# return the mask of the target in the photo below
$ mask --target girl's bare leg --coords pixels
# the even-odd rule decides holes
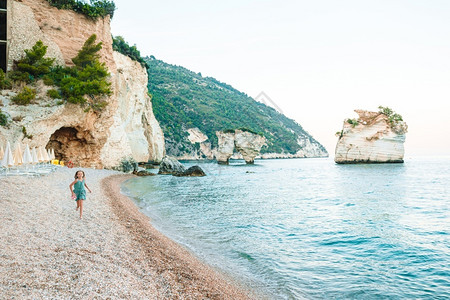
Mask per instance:
[[[76,207],[76,212],[78,210],[80,206],[79,205],[79,201],[76,201],[77,206]]]
[[[80,220],[82,218],[83,206],[83,200],[78,200],[77,203],[79,203],[80,213]]]

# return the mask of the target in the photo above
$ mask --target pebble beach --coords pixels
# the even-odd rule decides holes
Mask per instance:
[[[250,299],[257,298],[245,288],[197,259],[191,252],[164,236],[151,226],[149,218],[140,212],[132,200],[120,193],[120,183],[134,175],[105,170],[83,169],[86,174],[86,182],[92,191],[84,203],[83,219],[79,219],[79,213],[75,210],[76,204],[70,197],[69,185],[74,179],[75,169],[62,168],[43,177],[33,178],[14,176],[0,178],[0,225],[0,298],[5,299]]]

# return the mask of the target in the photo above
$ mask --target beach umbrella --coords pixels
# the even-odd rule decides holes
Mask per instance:
[[[38,158],[40,162],[41,162],[45,161],[45,157],[43,152],[42,150],[42,146],[39,146],[37,149]]]
[[[32,164],[38,163],[39,162],[37,154],[36,149],[34,146],[31,151],[32,160]]]
[[[47,155],[50,161],[51,160],[53,159],[51,155],[51,150],[49,149],[47,149]]]
[[[43,162],[44,161],[44,157],[42,151],[42,146],[41,146],[37,148],[37,157],[39,162]]]
[[[14,151],[14,156],[13,154],[14,160],[16,165],[21,165],[23,162],[23,156],[21,148],[19,143],[18,142]]]
[[[8,168],[14,165],[14,159],[9,142],[8,141],[4,152],[4,154],[1,162],[1,166]]]
[[[24,151],[23,158],[23,164],[28,164],[32,163],[33,160],[32,157],[30,150],[29,145],[27,144]]]
[[[51,152],[51,159],[55,159],[54,149],[52,147]]]
[[[50,159],[47,152],[43,146],[41,146],[42,154],[43,157],[45,162],[48,162]]]
[[[0,158],[3,158],[4,153],[3,146],[0,145]]]

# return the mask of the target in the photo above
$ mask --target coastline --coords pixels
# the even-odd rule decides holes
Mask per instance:
[[[84,205],[83,219],[79,220],[74,201],[70,199],[69,186],[77,169],[61,168],[54,172],[40,178],[29,178],[21,176],[0,177],[0,218],[2,226],[0,237],[2,244],[0,255],[0,294],[4,299],[23,298],[66,298],[83,299],[87,298],[170,299],[251,299],[256,297],[200,261],[184,248],[160,233],[150,225],[149,218],[140,212],[132,200],[120,193],[120,183],[133,176],[107,170],[84,169],[87,183],[93,193],[88,193]]]
[[[150,223],[149,217],[142,213],[131,199],[120,192],[120,187],[121,183],[130,178],[134,177],[134,175],[114,175],[102,179],[102,186],[110,202],[111,207],[123,226],[126,226],[135,244],[134,247],[141,248],[150,269],[159,276],[163,282],[169,283],[170,287],[164,288],[165,292],[164,298],[225,299],[252,299],[251,294],[234,284],[227,278],[199,260],[186,249],[161,233],[153,227]]]

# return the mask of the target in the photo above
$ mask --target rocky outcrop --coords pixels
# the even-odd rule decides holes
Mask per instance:
[[[406,123],[402,121],[396,122],[391,122],[386,115],[379,112],[373,112],[361,110],[354,110],[360,117],[356,120],[345,120],[342,131],[338,133],[339,137],[336,148],[335,159],[335,163],[399,163],[403,162],[404,154],[404,144],[407,127]]]
[[[263,136],[246,131],[236,130],[235,133],[235,142],[234,140],[236,150],[238,150],[242,155],[247,164],[253,164],[255,158],[259,153],[262,147],[266,143],[266,139]]]
[[[197,128],[191,128],[186,131],[189,133],[188,140],[194,147],[190,150],[185,147],[185,153],[174,152],[169,147],[168,152],[173,154],[178,160],[193,160],[212,159],[219,157],[218,161],[226,161],[226,158],[231,159],[244,159],[241,153],[237,152],[230,153],[232,147],[232,143],[223,142],[219,142],[219,145],[222,145],[221,149],[216,148],[211,146],[208,137]],[[298,138],[297,143],[301,148],[295,153],[260,153],[257,157],[264,159],[293,158],[329,157],[329,154],[323,146],[306,135],[303,135]],[[222,136],[222,138],[227,138],[226,136]]]
[[[158,174],[166,175],[170,174],[183,173],[186,171],[185,167],[176,159],[172,157],[166,156],[162,159],[162,160]]]
[[[61,160],[71,160],[80,165],[88,167],[101,167],[114,168],[125,158],[132,158],[137,161],[161,161],[165,153],[163,133],[153,114],[151,100],[147,92],[147,72],[140,64],[119,53],[113,52],[109,18],[100,18],[95,21],[69,10],[60,10],[51,6],[45,0],[24,0],[20,1],[9,1],[8,27],[9,39],[9,68],[12,61],[25,55],[23,49],[30,49],[40,38],[48,47],[47,56],[56,58],[56,63],[72,65],[71,60],[81,48],[86,39],[92,34],[97,34],[97,40],[103,43],[100,61],[105,62],[111,75],[110,80],[113,94],[107,98],[108,106],[100,113],[91,111],[86,113],[79,105],[69,104],[57,105],[58,100],[47,99],[46,92],[49,88],[38,82],[36,87],[38,94],[36,103],[26,106],[13,105],[10,100],[18,91],[2,91],[0,100],[3,104],[2,111],[8,114],[11,121],[8,128],[0,127],[0,143],[5,143],[8,139],[13,145],[17,142],[28,143],[31,147],[44,145],[55,149],[57,158]]]
[[[247,131],[237,130],[233,131],[235,132],[222,132],[220,131],[216,132],[218,139],[218,149],[216,155],[216,159],[219,164],[229,164],[229,158],[233,155],[234,149],[237,149],[248,165],[254,163],[254,159],[258,156],[262,146],[266,143],[266,139],[262,136]]]
[[[230,132],[226,133],[221,131],[217,131],[216,134],[218,138],[218,148],[216,154],[216,159],[219,164],[228,164],[229,160],[229,159],[233,154],[235,148],[234,139],[235,141],[235,136],[234,132],[230,133]]]
[[[156,174],[148,171],[146,170],[136,170],[131,173],[137,176],[143,177],[148,176],[156,176]]]
[[[275,159],[294,158],[298,158],[329,157],[328,153],[324,147],[320,144],[316,142],[312,141],[307,137],[302,137],[297,140],[297,142],[301,147],[295,154],[289,153],[265,153],[261,154],[261,158],[266,159]]]
[[[176,151],[171,151],[170,146],[167,151],[176,153],[172,154],[180,160],[193,160],[214,159],[215,149],[212,148],[211,143],[206,135],[197,128],[190,128],[186,130],[188,134],[187,140],[189,141],[190,145],[187,142],[187,147],[184,147],[184,152]]]
[[[173,175],[179,177],[201,177],[206,176],[205,172],[198,166],[193,166],[182,172],[178,173],[174,173]]]

